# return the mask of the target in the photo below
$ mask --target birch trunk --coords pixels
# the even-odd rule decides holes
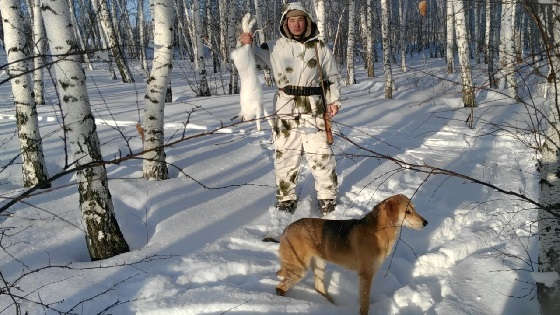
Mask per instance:
[[[446,26],[447,35],[446,56],[448,73],[450,74],[454,72],[454,45],[455,23],[455,19],[453,5],[453,0],[446,0],[446,20],[447,28]]]
[[[516,98],[517,96],[517,85],[515,69],[515,59],[514,36],[514,27],[516,4],[516,0],[503,0],[501,30],[501,36],[502,41],[500,45],[500,85],[502,89],[508,89],[509,96]]]
[[[366,34],[367,40],[366,38],[367,61],[367,73],[368,77],[375,77],[374,68],[374,48],[373,41],[374,43],[373,20],[373,13],[372,0],[367,0],[367,18],[368,18]]]
[[[381,26],[382,34],[383,54],[383,58],[385,78],[385,99],[392,99],[392,80],[391,57],[391,48],[389,26],[389,0],[381,0]]]
[[[228,0],[219,0],[219,8],[220,38],[220,48],[221,58],[223,62],[227,62],[229,60],[228,41]]]
[[[82,218],[86,233],[87,246],[92,260],[98,260],[107,258],[129,251],[128,246],[120,230],[114,214],[113,204],[109,190],[105,167],[103,163],[94,118],[91,112],[86,86],[85,74],[80,64],[78,55],[73,52],[77,46],[70,20],[68,5],[65,0],[42,0],[42,10],[45,24],[49,26],[46,30],[52,55],[70,54],[63,58],[59,58],[54,64],[60,100],[65,116],[66,128],[68,128],[68,138],[76,168],[85,167],[76,173]]]
[[[145,43],[146,44],[144,29],[144,0],[137,0],[138,10],[138,17],[137,24],[139,39],[139,50],[142,68],[147,75],[149,75],[149,68],[147,60]]]
[[[237,39],[236,27],[240,19],[238,12],[238,8],[234,4],[230,3],[228,13],[227,11],[228,17],[228,28],[227,26],[228,33],[228,39],[225,43],[229,46],[231,43],[235,43]],[[240,90],[239,85],[239,75],[236,68],[230,64],[231,73],[230,77],[229,88],[229,94],[238,94]],[[229,54],[229,48],[228,52]],[[226,57],[229,58],[229,56]]]
[[[199,76],[199,86],[197,92],[197,96],[210,96],[210,90],[208,85],[203,48],[202,38],[201,7],[199,0],[192,0],[192,21],[193,25],[192,29],[194,30],[191,38],[194,42],[195,48],[193,49],[194,53],[195,65],[195,70]],[[185,9],[187,6],[185,0],[184,1]]]
[[[541,182],[540,200],[554,215],[540,208],[538,212],[539,247],[538,272],[555,272],[560,274],[560,197],[560,180],[558,171],[560,168],[560,162],[558,158],[560,139],[558,131],[560,127],[560,122],[557,109],[557,105],[554,100],[549,100],[551,107],[549,111],[549,119],[551,123],[546,132],[547,138],[543,149],[540,164]],[[555,315],[560,313],[560,281],[557,280],[552,287],[548,287],[543,284],[537,283],[537,294],[540,306],[541,314],[546,315]],[[560,80],[557,80],[557,86],[560,86]],[[560,67],[560,62],[557,62],[557,67]]]
[[[78,23],[75,16],[74,3],[72,0],[68,0],[68,4],[70,12],[70,16],[72,24],[73,24],[74,32],[76,39],[77,39],[81,49],[83,53],[81,56],[82,56],[83,60],[87,65],[89,70],[93,70],[93,67],[90,61],[89,57],[87,53],[87,47],[83,39],[81,31]]]
[[[43,67],[45,63],[46,45],[46,41],[44,25],[40,8],[40,0],[34,0],[33,5],[33,45],[34,55],[33,84],[34,98],[36,105],[45,104],[44,96]]]
[[[465,18],[465,13],[463,0],[452,0],[455,23],[455,33],[456,33],[459,61],[461,68],[463,102],[465,107],[476,107],[475,101],[474,92],[470,62],[470,53],[468,37]]]
[[[492,15],[494,10],[492,10],[492,1],[494,0],[486,0],[486,6],[485,27],[485,43],[484,50],[485,56],[484,60],[487,65],[490,61],[489,59],[491,46],[491,34],[492,30],[491,27]]]
[[[355,4],[354,0],[348,0],[348,39],[346,55],[347,70],[346,85],[351,85],[355,83],[354,62],[354,57],[355,35],[355,24],[354,20],[355,14]]]
[[[552,58],[549,62],[553,80],[553,93],[549,102],[548,119],[550,123],[546,132],[547,136],[541,159],[541,189],[540,196],[542,204],[546,205],[553,214],[540,209],[538,214],[539,234],[539,247],[538,272],[555,272],[560,275],[560,177],[559,173],[560,165],[559,154],[560,136],[559,132],[560,120],[560,48],[556,45],[551,54]],[[552,287],[547,287],[543,284],[537,284],[537,293],[541,314],[546,315],[560,314],[560,280],[556,280]],[[560,22],[556,20],[553,27],[553,36],[557,44],[560,35]],[[557,5],[552,8],[556,17],[560,17],[560,9]]]
[[[367,54],[365,49],[367,46],[367,21],[368,23],[367,14],[367,8],[365,2],[362,3],[358,0],[359,7],[360,27],[360,37],[361,43],[360,41],[361,46],[359,50],[364,63],[363,65],[365,70],[367,71]]]
[[[263,0],[254,0],[255,10],[255,15],[257,23],[257,27],[262,31],[259,34],[259,43],[262,44],[266,42],[265,29],[265,25],[263,19],[262,13],[264,8],[263,7]],[[268,86],[272,86],[272,80],[273,82],[270,71],[268,68],[264,69],[264,76],[265,84]]]
[[[97,33],[100,35],[101,39],[100,44],[101,42],[101,47],[104,52],[107,52],[107,58],[108,70],[111,75],[113,80],[117,80],[117,76],[113,66],[113,57],[110,49],[109,48],[107,37],[104,31],[102,29],[100,20],[96,20],[97,22],[94,27],[97,29]]]
[[[126,47],[126,45],[135,57],[139,55],[138,51],[138,47],[134,41],[134,36],[127,7],[126,6],[126,0],[112,0],[113,7],[118,6],[121,15],[119,20],[124,24],[124,30],[129,40],[120,42]],[[115,26],[120,24],[114,23]],[[128,41],[128,45],[124,44]]]
[[[30,53],[26,43],[21,12],[20,2],[16,0],[1,0],[0,5],[0,11],[2,18],[4,37],[4,44],[8,65],[7,69],[11,84],[13,99],[16,111],[16,122],[22,160],[23,186],[27,187],[38,186],[42,188],[50,187],[47,171],[45,164],[35,102],[32,95],[31,80],[26,59]]]
[[[164,139],[164,101],[169,80],[169,75],[172,68],[173,47],[174,17],[174,8],[172,0],[155,0],[153,4],[154,12],[154,56],[152,69],[148,83],[145,99],[145,106],[143,124],[145,137],[144,146],[145,153],[144,155],[143,170],[144,178],[152,180],[164,180],[168,178],[168,170],[165,162]]]
[[[206,20],[208,21],[206,26],[207,30],[207,44],[210,48],[211,54],[212,55],[213,73],[217,73],[220,67],[219,60],[219,48],[217,45],[215,29],[214,14],[217,13],[213,9],[211,5],[206,5]]]
[[[326,43],[326,30],[325,26],[326,21],[325,8],[325,0],[315,0],[315,7],[317,19],[317,25],[319,33],[318,39]]]
[[[134,82],[134,79],[122,52],[118,39],[117,34],[115,31],[107,5],[106,0],[92,0],[92,3],[96,12],[99,12],[98,16],[109,47],[108,47],[111,51],[115,62],[119,71],[121,78],[124,83],[130,83]]]
[[[487,2],[487,7],[490,11],[487,13],[490,17],[490,30],[488,33],[489,38],[487,42],[488,44],[487,50],[488,56],[488,63],[487,70],[488,68],[489,86],[492,88],[497,88],[497,84],[495,76],[495,62],[496,48],[500,31],[500,27],[501,23],[495,19],[498,17],[499,8],[496,4],[492,3],[488,4]]]
[[[402,72],[407,72],[406,61],[406,56],[405,35],[405,29],[406,13],[406,9],[405,5],[404,0],[399,0],[399,5],[400,27],[400,35],[401,57],[401,66]]]
[[[477,0],[472,4],[473,8],[472,7],[473,11],[474,18],[473,16],[474,21],[473,26],[474,29],[472,34],[471,35],[471,40],[472,44],[474,47],[474,59],[477,64],[481,63],[480,62],[480,50],[479,43],[478,37],[479,39],[481,25],[480,18],[480,5],[479,0]]]

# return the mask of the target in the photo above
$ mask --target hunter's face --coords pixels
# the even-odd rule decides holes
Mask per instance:
[[[305,32],[306,28],[306,20],[304,16],[296,16],[294,17],[289,17],[287,21],[288,29],[292,35],[296,36],[300,36]]]

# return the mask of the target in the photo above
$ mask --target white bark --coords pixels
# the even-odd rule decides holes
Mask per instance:
[[[145,105],[143,121],[144,135],[145,135],[144,148],[146,152],[144,155],[143,170],[144,178],[152,180],[163,180],[168,178],[168,170],[165,161],[164,140],[164,103],[170,72],[172,68],[173,47],[174,13],[173,0],[155,0],[153,4],[154,12],[154,56],[152,69],[148,82],[145,99]]]
[[[474,59],[477,64],[480,63],[480,50],[479,43],[480,45],[479,39],[481,26],[480,15],[480,0],[476,0],[478,1],[474,1],[473,8],[474,21],[473,24],[474,30],[473,34],[471,34],[472,43],[474,46]]]
[[[107,5],[106,0],[92,0],[92,3],[96,11],[100,20],[101,25],[105,34],[108,46],[112,53],[123,82],[128,83],[134,82],[134,79],[122,52],[119,45],[117,34],[115,31]]]
[[[237,41],[237,34],[236,29],[240,19],[238,12],[238,7],[234,3],[230,3],[228,7],[227,15],[228,19],[227,34],[228,38],[226,42],[227,46],[231,45]],[[229,94],[238,94],[240,90],[239,83],[239,76],[236,68],[232,65],[230,65],[231,72],[230,76],[229,89]]]
[[[511,97],[517,97],[517,85],[515,67],[514,31],[516,0],[503,0],[502,5],[501,33],[500,56],[499,58],[500,62],[500,84],[501,88],[508,89],[508,92]]]
[[[254,0],[255,10],[255,17],[257,22],[257,26],[261,31],[258,33],[259,43],[262,44],[266,42],[265,30],[265,26],[262,14],[264,10],[263,0]],[[270,70],[268,69],[264,69],[264,79],[267,86],[271,86],[273,81],[271,75]]]
[[[384,69],[385,79],[385,99],[392,99],[392,80],[391,57],[391,47],[389,25],[389,0],[381,0],[381,26],[382,34],[383,56]]]
[[[401,57],[401,68],[402,72],[407,72],[406,62],[406,58],[405,27],[406,27],[405,23],[406,19],[406,4],[403,2],[406,0],[399,0],[399,6],[400,28],[400,35]]]
[[[461,68],[463,102],[465,107],[476,107],[475,101],[474,92],[470,62],[470,54],[468,36],[466,26],[464,4],[463,0],[452,0],[455,23],[455,33],[456,33],[459,61]]]
[[[364,63],[364,69],[367,70],[367,55],[365,49],[367,46],[367,25],[368,21],[367,16],[367,8],[365,2],[360,3],[360,1],[358,1],[359,7],[360,28],[361,50],[360,48],[362,58]]]
[[[315,6],[315,10],[317,18],[317,25],[319,33],[318,37],[320,41],[326,42],[326,30],[325,26],[326,22],[325,7],[325,0],[314,0]]]
[[[446,13],[447,35],[446,56],[448,73],[454,73],[454,46],[455,22],[453,4],[453,0],[446,0]]]
[[[34,59],[33,82],[34,99],[36,104],[45,104],[44,96],[43,67],[45,63],[46,43],[46,36],[40,8],[40,0],[34,0],[33,5],[33,45]]]
[[[4,47],[6,52],[8,64],[8,74],[11,78],[12,93],[16,111],[17,128],[22,160],[23,183],[25,187],[31,187],[37,185],[45,188],[50,186],[47,180],[48,176],[43,154],[41,137],[40,135],[35,101],[32,96],[31,77],[28,71],[28,65],[25,60],[29,54],[29,47],[26,47],[25,35],[23,31],[24,22],[20,12],[20,5],[18,0],[2,0],[0,3],[0,10],[2,18],[4,37]]]
[[[540,195],[541,203],[548,207],[552,214],[540,208],[538,215],[539,235],[539,247],[538,272],[553,272],[560,273],[560,178],[559,174],[560,166],[559,154],[560,136],[559,132],[560,124],[560,50],[557,45],[552,53],[552,60],[549,60],[551,69],[555,75],[555,82],[553,82],[553,94],[549,101],[548,119],[550,123],[546,132],[548,137],[542,152],[541,163],[541,190]],[[554,315],[560,313],[560,281],[557,280],[552,287],[547,287],[542,284],[537,284],[537,294],[542,315]],[[560,38],[560,23],[556,22],[553,30],[555,38]],[[560,16],[560,7],[556,6],[553,8],[556,17]]]
[[[72,0],[68,0],[68,4],[70,12],[71,21],[73,25],[75,36],[77,39],[83,54],[82,56],[84,61],[87,65],[89,70],[93,70],[93,68],[86,50],[87,48],[83,39],[80,28],[75,16],[74,8],[74,4]]]
[[[354,53],[355,39],[355,20],[354,22],[355,14],[355,4],[354,0],[348,0],[348,24],[349,22],[348,29],[348,39],[346,55],[347,57],[346,64],[347,62],[347,68],[346,85],[351,85],[355,83]]]
[[[96,20],[95,25],[96,26],[92,26],[97,29],[97,32],[101,38],[100,42],[102,50],[107,53],[107,58],[108,70],[111,75],[113,80],[117,80],[117,76],[114,69],[113,64],[113,58],[111,54],[109,52],[109,46],[106,34],[105,33],[102,28],[100,20]]]
[[[192,0],[192,27],[193,31],[191,39],[193,40],[195,46],[193,50],[194,51],[195,69],[199,76],[199,84],[197,92],[197,96],[210,96],[210,90],[208,84],[205,64],[205,60],[203,51],[202,34],[202,28],[201,15],[202,7],[200,4],[199,0]],[[186,9],[187,7],[186,0],[183,0]]]
[[[227,62],[229,60],[228,37],[228,0],[219,0],[219,13],[220,35],[220,51],[221,57],[223,62]]]
[[[134,55],[138,55],[138,47],[134,41],[134,36],[127,7],[126,6],[126,0],[113,0],[112,5],[113,3],[113,8],[118,6],[119,10],[121,14],[120,19],[119,19],[124,26],[125,31],[128,38],[128,49],[133,52]],[[114,23],[115,27],[120,24]],[[125,3],[121,3],[121,1],[124,2]],[[121,43],[125,43],[124,41]]]
[[[103,164],[99,164],[103,159],[101,153],[94,118],[91,112],[86,86],[86,77],[80,63],[79,56],[73,52],[77,46],[70,20],[68,5],[65,0],[42,0],[42,9],[50,49],[53,55],[69,54],[57,60],[53,66],[56,76],[57,87],[65,117],[65,126],[76,167],[85,167],[76,173],[83,224],[86,230],[86,238],[88,249],[93,260],[104,259],[128,251],[128,246],[122,235],[115,218],[112,200],[109,191],[105,168]],[[95,164],[87,166],[90,162]]]
[[[559,151],[557,146],[560,144],[560,138],[558,132],[560,126],[558,112],[552,105],[549,114],[552,123],[546,132],[548,137],[542,152],[540,167],[541,177],[541,182],[540,200],[543,205],[551,207],[548,210],[556,214],[555,216],[543,209],[539,209],[538,216],[539,245],[538,272],[555,272],[560,273],[560,220],[558,216],[560,216],[560,178],[558,174],[560,167],[560,162],[558,158]],[[549,288],[541,284],[537,284],[538,298],[541,309],[541,314],[546,315],[560,314],[560,281],[556,281],[553,287]],[[554,100],[550,100],[550,104],[554,105]]]
[[[367,71],[368,77],[375,77],[374,70],[374,48],[373,41],[374,37],[373,30],[373,13],[372,0],[367,0],[367,20],[366,39],[367,61]]]
[[[492,61],[489,60],[491,46],[491,31],[492,33],[491,26],[492,16],[493,12],[492,7],[492,1],[494,0],[486,0],[486,6],[485,27],[485,63],[487,64]]]
[[[138,10],[138,18],[137,25],[139,32],[139,44],[140,56],[142,68],[145,71],[146,75],[149,75],[149,68],[147,60],[146,51],[146,42],[144,30],[144,0],[137,0]]]

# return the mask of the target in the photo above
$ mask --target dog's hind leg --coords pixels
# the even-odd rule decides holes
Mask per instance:
[[[305,275],[306,269],[298,268],[299,267],[293,268],[293,266],[288,267],[283,265],[281,270],[277,273],[281,281],[276,288],[276,294],[280,296],[285,296],[286,292],[298,283]]]
[[[312,261],[312,268],[314,275],[315,286],[315,290],[333,304],[336,304],[330,295],[329,295],[325,286],[325,274],[326,262],[322,259],[318,257],[314,257]]]

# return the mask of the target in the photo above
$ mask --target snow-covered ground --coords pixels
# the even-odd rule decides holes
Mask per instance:
[[[12,292],[27,299],[20,304],[30,314],[53,314],[58,311],[82,314],[358,314],[358,279],[355,273],[329,263],[327,271],[328,290],[337,303],[333,305],[315,292],[309,275],[284,297],[275,296],[278,245],[261,242],[274,200],[271,130],[256,132],[254,123],[242,123],[216,133],[180,142],[166,149],[171,180],[150,183],[141,178],[141,160],[132,160],[107,167],[117,219],[132,251],[105,261],[89,262],[78,205],[77,188],[71,175],[56,180],[50,190],[41,192],[10,208],[0,219],[0,271],[6,282],[18,281]],[[530,276],[536,262],[535,211],[523,202],[462,179],[416,173],[356,147],[346,138],[370,150],[409,162],[449,169],[536,198],[538,191],[534,154],[511,136],[497,130],[483,122],[522,124],[524,109],[495,93],[478,93],[475,128],[470,130],[464,122],[470,112],[461,105],[460,87],[432,75],[457,80],[457,76],[448,76],[442,60],[430,60],[425,64],[419,60],[410,64],[410,71],[404,74],[394,67],[397,89],[392,100],[384,100],[383,77],[368,79],[360,71],[357,85],[343,88],[343,109],[335,118],[334,130],[339,134],[334,145],[339,175],[339,201],[333,218],[357,218],[368,212],[376,203],[395,193],[408,195],[429,224],[423,231],[404,230],[393,252],[375,278],[371,296],[370,314],[537,314],[534,282]],[[130,152],[119,128],[137,153],[142,143],[135,129],[143,105],[144,79],[138,72],[136,85],[112,81],[106,71],[87,72],[89,93],[106,160]],[[168,142],[230,124],[240,107],[238,94],[195,98],[182,69],[176,65],[173,76],[173,103],[166,105],[166,136]],[[51,176],[62,170],[65,160],[56,95],[50,86],[47,91],[48,105],[39,107],[45,156]],[[9,84],[0,85],[0,166],[6,165],[19,151]],[[300,174],[298,217],[317,216],[312,176],[306,167]],[[19,165],[15,164],[0,172],[0,199],[15,196],[23,191]],[[5,291],[0,291],[0,313],[15,314],[12,301]],[[274,90],[265,88],[265,101],[270,105]],[[484,80],[482,72],[474,71],[479,83]]]

